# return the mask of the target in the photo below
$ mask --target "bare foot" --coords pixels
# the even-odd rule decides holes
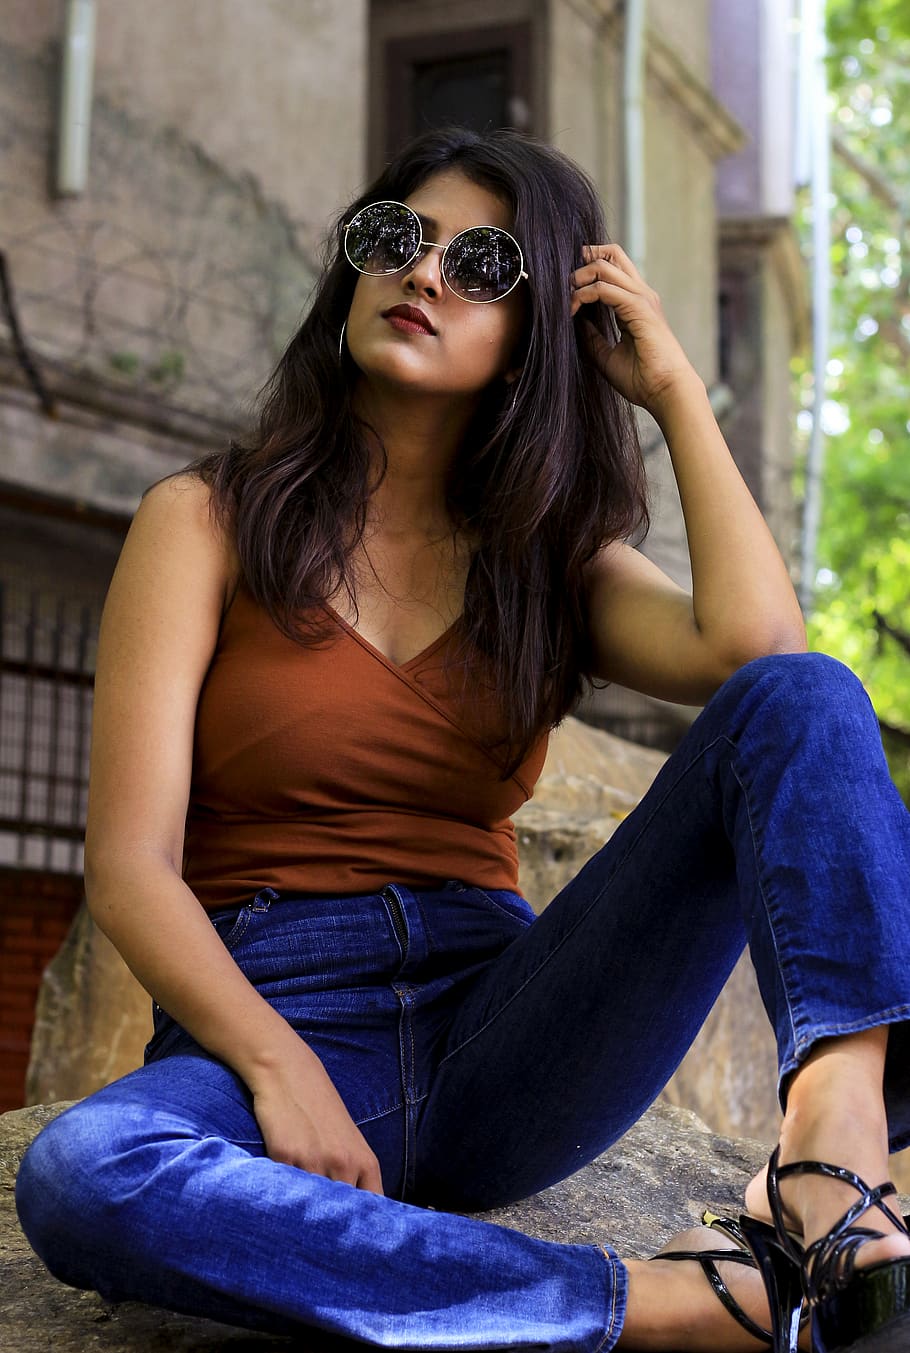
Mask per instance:
[[[809,1159],[847,1168],[872,1188],[889,1180],[887,1127],[881,1093],[882,1029],[823,1044],[793,1079],[780,1136],[780,1165]],[[780,1186],[786,1227],[806,1244],[828,1233],[860,1196],[852,1186],[814,1173],[785,1179]],[[866,1241],[855,1254],[857,1267],[910,1255],[910,1239],[904,1227],[893,1224],[880,1208],[873,1207],[857,1219],[856,1225],[880,1233],[883,1239]],[[747,1210],[756,1217],[771,1221],[765,1168],[748,1184],[745,1197]],[[898,1216],[900,1209],[893,1198],[885,1198],[885,1203]],[[873,1056],[879,1043],[880,1061]]]
[[[726,1250],[742,1253],[733,1240],[718,1230],[700,1225],[676,1235],[650,1261],[627,1261],[630,1277],[628,1312],[618,1346],[632,1350],[684,1349],[691,1353],[755,1353],[768,1347],[768,1339],[759,1340],[748,1333],[723,1306],[697,1261],[691,1263],[660,1259],[664,1252],[679,1251],[696,1252]],[[717,1270],[735,1302],[763,1329],[769,1329],[769,1309],[762,1278],[755,1267],[717,1260]]]

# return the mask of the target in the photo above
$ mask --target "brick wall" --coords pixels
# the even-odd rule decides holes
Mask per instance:
[[[60,947],[83,896],[82,877],[2,867],[0,871],[0,1112],[23,1106],[25,1082],[37,994],[43,970]]]

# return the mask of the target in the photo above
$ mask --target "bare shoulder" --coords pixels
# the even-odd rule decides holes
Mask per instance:
[[[200,476],[186,470],[169,476],[156,482],[143,493],[139,510],[147,511],[151,508],[180,512],[191,517],[195,516],[201,524],[204,517],[210,514],[212,495],[209,487]]]
[[[184,474],[159,482],[146,493],[136,513],[112,579],[102,617],[96,669],[86,853],[87,876],[96,877],[101,862],[151,846],[165,853],[178,869],[189,792],[196,708],[202,685],[216,649],[225,606],[231,598],[239,573],[230,533],[219,526],[212,512],[209,488],[194,475]]]
[[[219,521],[212,507],[211,489],[197,475],[186,472],[162,480],[146,491],[131,524],[115,574],[114,592],[128,579],[136,587],[144,581],[166,590],[170,583],[177,587],[177,595],[169,600],[183,599],[191,604],[193,596],[217,597],[222,614],[238,586],[239,562],[230,530]]]
[[[173,685],[183,675],[195,686],[199,681],[214,651],[221,622],[239,579],[239,565],[230,529],[220,524],[213,511],[210,488],[194,474],[184,473],[158,482],[145,493],[128,532],[105,603],[99,646],[99,677],[102,681],[112,673],[116,676],[137,665],[147,672],[162,668]]]
[[[219,578],[225,603],[233,593],[240,571],[240,566],[230,529],[219,521],[214,510],[211,488],[196,474],[184,472],[157,482],[144,493],[130,530],[134,553],[143,553],[147,550],[168,549],[176,551],[180,562],[201,567],[207,583]]]

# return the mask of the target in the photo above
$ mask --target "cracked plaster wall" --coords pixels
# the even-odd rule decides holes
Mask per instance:
[[[6,255],[23,338],[59,402],[56,419],[43,417],[2,330],[0,338],[0,482],[125,513],[131,513],[144,486],[222,440],[244,416],[305,310],[329,218],[356,187],[362,175],[363,100],[351,91],[364,89],[365,25],[361,0],[240,3],[224,0],[99,3],[94,101],[88,189],[82,197],[61,200],[52,194],[61,5],[11,1],[0,41],[0,245]]]

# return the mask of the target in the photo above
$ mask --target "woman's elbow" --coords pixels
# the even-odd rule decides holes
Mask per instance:
[[[754,632],[744,636],[724,653],[721,665],[725,680],[748,663],[759,658],[807,652],[808,645],[805,627],[800,617],[799,621],[766,628],[759,633]]]

